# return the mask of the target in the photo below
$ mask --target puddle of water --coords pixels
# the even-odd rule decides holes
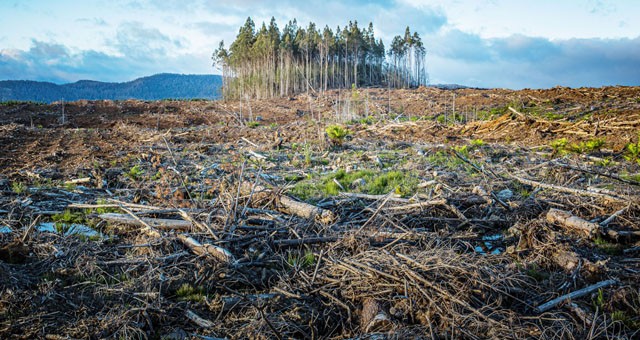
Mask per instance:
[[[483,244],[475,246],[474,249],[477,253],[484,254],[488,254],[497,255],[501,254],[504,250],[504,248],[500,246],[496,247],[494,243],[501,241],[505,236],[501,234],[496,234],[494,235],[484,235],[482,238]]]
[[[6,233],[7,234],[12,232],[13,231],[10,227],[6,226],[0,226],[0,234]]]
[[[56,228],[56,222],[48,222],[46,223],[42,223],[35,227],[37,231],[43,232],[47,232],[59,234],[61,229],[64,236],[75,235],[83,236],[89,238],[106,238],[103,234],[87,226],[80,224],[61,224],[65,228]]]

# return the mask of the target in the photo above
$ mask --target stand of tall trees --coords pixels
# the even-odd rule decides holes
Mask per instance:
[[[326,26],[319,30],[314,23],[309,23],[307,27],[298,26],[296,19],[289,21],[281,31],[273,17],[268,26],[264,23],[257,30],[252,19],[248,18],[229,48],[222,41],[211,57],[223,74],[223,97],[228,98],[243,98],[247,96],[257,98],[284,96],[306,92],[322,93],[329,89],[382,85],[397,88],[425,85],[428,80],[425,61],[426,51],[417,32],[411,33],[408,26],[403,37],[395,36],[387,57],[382,39],[375,39],[372,22],[365,30],[359,27],[357,21],[351,22],[342,29],[338,26],[335,31]]]

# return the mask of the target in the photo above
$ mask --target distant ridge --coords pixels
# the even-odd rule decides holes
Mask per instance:
[[[48,82],[17,80],[0,81],[0,101],[7,101],[12,100],[44,102],[48,103],[61,100],[72,101],[83,99],[92,100],[108,99],[113,100],[135,99],[146,100],[157,100],[170,98],[181,99],[218,99],[222,82],[221,75],[185,75],[164,73],[136,79],[128,82],[116,83],[82,80],[72,83],[59,85]]]

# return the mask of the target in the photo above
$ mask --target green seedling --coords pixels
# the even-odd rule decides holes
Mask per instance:
[[[343,127],[339,125],[330,125],[326,127],[325,131],[329,139],[334,145],[341,146],[343,143],[346,137],[349,135],[350,131],[346,128]]]

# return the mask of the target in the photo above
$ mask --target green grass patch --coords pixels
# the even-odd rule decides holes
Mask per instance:
[[[601,237],[599,236],[594,239],[594,243],[598,249],[609,255],[620,255],[623,253],[623,249],[620,245],[609,242]]]
[[[559,113],[550,112],[546,112],[540,115],[542,117],[548,120],[557,120],[561,119],[565,117],[563,114]]]
[[[350,121],[349,124],[353,124],[370,125],[375,124],[373,123],[377,122],[377,119],[370,115],[359,119],[355,119]]]
[[[313,266],[316,261],[315,256],[312,251],[306,250],[303,255],[298,252],[293,251],[289,253],[287,259],[287,263],[290,267],[297,268],[308,268]]]
[[[393,192],[404,197],[412,195],[416,192],[419,181],[414,173],[397,171],[377,172],[370,170],[361,170],[348,173],[341,169],[334,173],[322,177],[303,180],[297,183],[290,191],[291,194],[303,200],[318,200],[326,197],[338,195],[341,192],[353,192],[379,195]],[[355,181],[360,179],[364,181],[362,185],[351,187]]]
[[[485,142],[481,139],[473,139],[470,143],[471,146],[474,147],[481,147],[485,145]]]
[[[202,302],[205,298],[204,288],[200,286],[194,288],[194,287],[187,283],[186,284],[181,285],[176,292],[176,295],[180,301]]]
[[[605,140],[602,138],[594,138],[587,141],[583,141],[576,143],[570,143],[567,138],[553,140],[550,144],[555,154],[562,155],[566,155],[571,153],[578,154],[583,154],[595,152],[599,151],[605,144]]]
[[[256,128],[261,125],[260,124],[260,123],[256,121],[249,121],[251,122],[247,122],[247,127],[252,128]]]

